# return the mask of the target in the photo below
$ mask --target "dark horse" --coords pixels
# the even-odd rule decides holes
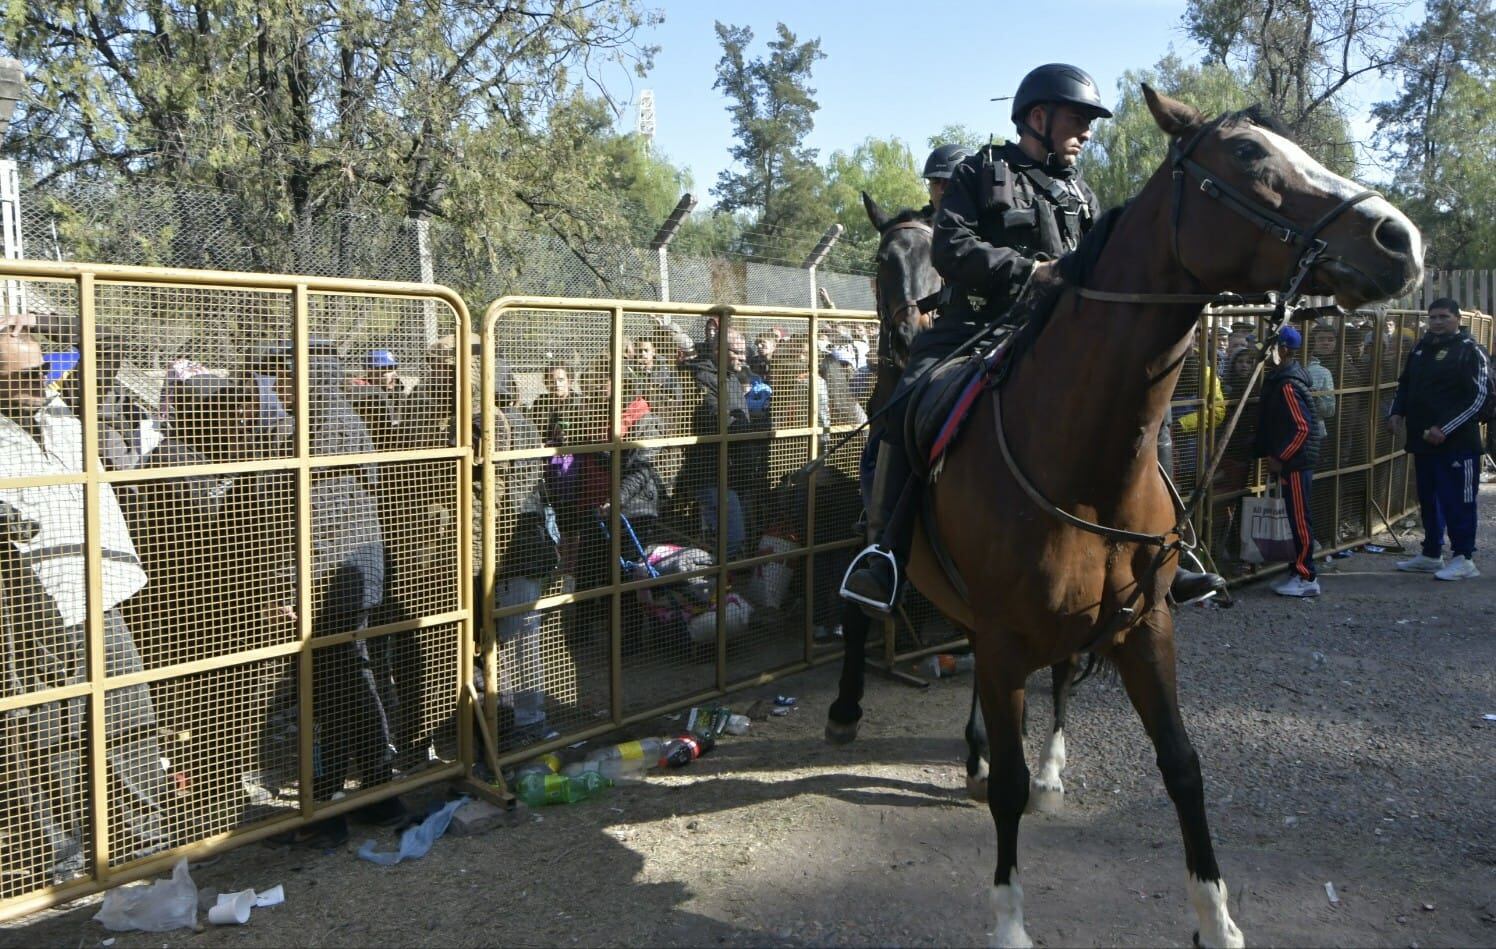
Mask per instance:
[[[882,435],[882,419],[876,415],[896,387],[907,361],[910,346],[915,336],[931,325],[930,302],[944,283],[931,262],[932,231],[931,210],[906,209],[890,216],[864,191],[862,198],[868,218],[880,234],[874,283],[876,309],[880,319],[878,375],[866,409],[871,419],[868,446],[875,453],[877,439]],[[855,696],[849,704],[831,709],[828,739],[842,743],[855,738],[855,728],[839,728],[836,722],[857,722],[861,715],[862,678],[870,620],[860,608],[846,602],[840,616],[847,648],[860,654],[846,658],[839,702]],[[1045,771],[1035,781],[1035,794],[1029,805],[1045,813],[1058,807],[1064,793],[1059,774],[1064,764],[1063,727],[1074,666],[1068,659],[1052,667],[1053,724]],[[987,737],[975,683],[970,711],[964,734],[968,749],[966,764],[968,793],[976,800],[986,800],[989,767]]]
[[[1201,768],[1178,711],[1172,617],[1166,597],[1177,563],[1178,513],[1157,466],[1154,444],[1202,306],[1218,292],[1299,291],[1333,296],[1344,308],[1396,296],[1415,285],[1421,274],[1421,237],[1393,205],[1323,168],[1254,109],[1206,120],[1196,109],[1143,87],[1147,106],[1171,142],[1169,157],[1122,212],[1081,287],[1066,285],[1004,385],[985,394],[927,494],[931,522],[970,593],[963,599],[944,573],[922,529],[916,535],[908,574],[921,591],[970,638],[992,755],[989,806],[997,831],[993,942],[1007,946],[1029,946],[1016,867],[1019,820],[1031,794],[1020,729],[1025,682],[1031,672],[1091,653],[1112,662],[1156,750],[1156,761],[1182,827],[1189,899],[1199,920],[1198,941],[1205,946],[1242,946],[1209,835]]]

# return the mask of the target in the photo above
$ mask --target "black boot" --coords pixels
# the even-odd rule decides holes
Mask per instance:
[[[1176,605],[1181,605],[1201,599],[1214,594],[1220,594],[1226,592],[1226,581],[1215,573],[1191,571],[1179,568],[1170,587],[1170,596]]]
[[[861,552],[849,568],[841,588],[843,598],[856,603],[871,617],[877,619],[891,613],[896,606],[912,531],[910,514],[917,485],[912,478],[903,450],[885,439],[879,450],[873,485],[873,502],[868,512],[870,545]]]

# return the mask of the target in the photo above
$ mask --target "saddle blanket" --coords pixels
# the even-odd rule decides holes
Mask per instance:
[[[924,461],[932,475],[939,471],[941,460],[958,436],[966,419],[982,393],[1000,382],[1014,334],[996,342],[984,352],[975,353],[965,359],[938,367],[919,396],[912,416],[914,423],[913,439],[917,450],[913,456]]]

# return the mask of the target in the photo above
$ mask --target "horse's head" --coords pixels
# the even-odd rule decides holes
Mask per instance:
[[[1196,109],[1143,86],[1146,101],[1158,125],[1172,137],[1171,156],[1161,174],[1172,175],[1172,238],[1176,262],[1208,290],[1248,292],[1295,289],[1302,293],[1333,295],[1341,306],[1349,308],[1407,293],[1421,278],[1423,249],[1419,230],[1387,200],[1326,169],[1290,139],[1282,128],[1253,108],[1208,121]]]
[[[870,220],[880,233],[874,287],[882,333],[888,338],[895,363],[901,367],[906,363],[910,345],[915,335],[930,324],[929,315],[920,313],[918,301],[940,291],[941,279],[931,263],[931,246],[933,233],[929,219],[919,211],[905,210],[895,215],[887,215],[865,191],[861,196]]]

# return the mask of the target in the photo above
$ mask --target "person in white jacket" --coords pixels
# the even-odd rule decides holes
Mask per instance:
[[[104,637],[104,676],[124,676],[144,669],[119,606],[148,583],[110,484],[100,485],[98,531],[91,537],[86,533],[82,426],[62,399],[47,392],[42,348],[29,333],[0,333],[0,498],[8,528],[0,545],[0,570],[4,573],[0,614],[7,693],[22,694],[79,684],[89,680],[88,643],[91,636]],[[8,715],[7,728],[22,735],[27,780],[5,782],[30,810],[43,845],[28,851],[26,877],[36,883],[48,872],[58,882],[86,869],[88,840],[87,697],[81,696],[30,706]],[[110,855],[139,855],[164,848],[168,842],[164,811],[170,790],[157,742],[156,719],[147,684],[108,689],[105,707]],[[102,629],[89,629],[86,575],[87,543],[101,545]],[[42,476],[47,482],[25,484]]]

